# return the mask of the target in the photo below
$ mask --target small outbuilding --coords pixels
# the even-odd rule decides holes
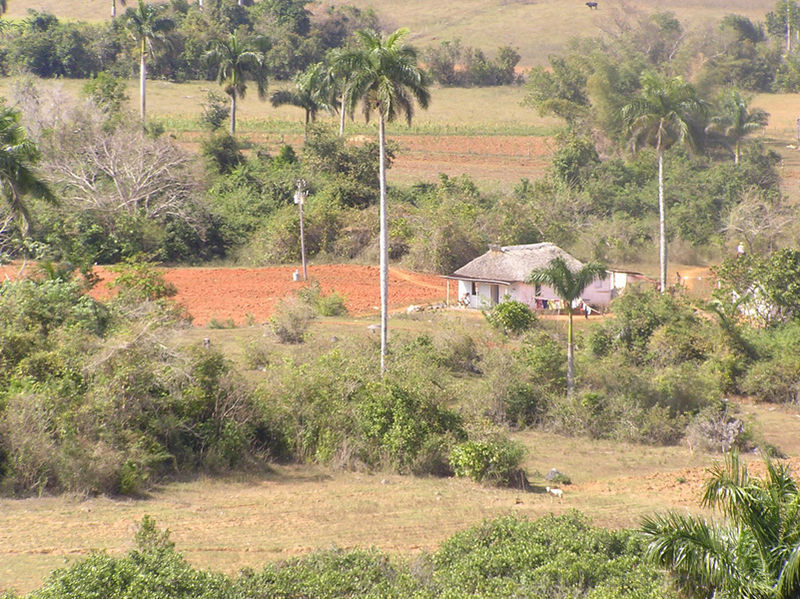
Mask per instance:
[[[544,285],[531,285],[524,282],[533,270],[547,267],[554,258],[562,256],[570,270],[577,270],[584,266],[582,262],[554,244],[546,243],[506,246],[490,245],[488,251],[444,278],[458,282],[458,302],[466,307],[477,309],[490,308],[507,298],[522,302],[534,309],[565,309],[554,290]],[[643,274],[634,272],[608,269],[606,278],[595,282],[585,289],[582,299],[585,303],[597,309],[605,308],[632,279],[644,280]]]

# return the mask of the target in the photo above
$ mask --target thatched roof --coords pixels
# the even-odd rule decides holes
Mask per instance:
[[[538,243],[525,245],[503,246],[490,246],[490,250],[454,272],[452,278],[512,283],[525,281],[533,270],[547,267],[553,259],[560,256],[564,259],[570,270],[579,270],[583,265],[580,261],[552,243]]]

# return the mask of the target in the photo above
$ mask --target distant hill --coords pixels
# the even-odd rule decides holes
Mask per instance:
[[[548,54],[559,50],[571,36],[596,34],[604,27],[611,26],[619,13],[639,10],[647,12],[672,11],[687,25],[699,28],[718,21],[726,14],[736,13],[760,20],[775,6],[774,0],[599,0],[597,10],[589,9],[583,0],[437,0],[324,0],[309,6],[315,11],[322,10],[327,6],[349,4],[364,8],[373,7],[387,30],[403,26],[411,29],[412,39],[422,46],[459,38],[464,44],[490,51],[504,45],[514,46],[522,57],[521,64],[525,66],[544,63]],[[104,20],[109,18],[111,0],[8,0],[8,16],[23,17],[28,8],[49,11],[61,18]],[[117,0],[119,11],[121,2]]]

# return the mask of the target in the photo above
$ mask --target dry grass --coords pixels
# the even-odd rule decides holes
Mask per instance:
[[[530,449],[525,465],[529,473],[546,473],[552,466],[572,476],[574,484],[565,488],[564,503],[555,502],[541,491],[542,477],[531,476],[539,492],[528,493],[483,487],[464,480],[329,471],[314,467],[277,467],[269,473],[212,479],[203,478],[164,485],[143,500],[116,500],[102,497],[85,500],[65,497],[16,500],[0,499],[0,588],[26,592],[38,586],[49,571],[98,549],[119,555],[130,549],[136,523],[147,513],[171,530],[179,550],[196,566],[233,573],[245,566],[253,567],[335,545],[345,548],[374,546],[389,552],[404,554],[433,550],[447,537],[486,518],[513,513],[531,518],[575,508],[587,513],[599,526],[636,526],[643,514],[670,508],[696,508],[704,470],[716,457],[692,453],[681,447],[649,447],[562,437],[546,433],[526,432],[515,435]],[[750,405],[744,410],[759,423],[766,438],[794,457],[800,455],[800,416],[785,409]]]

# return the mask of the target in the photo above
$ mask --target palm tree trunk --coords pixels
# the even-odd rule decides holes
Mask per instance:
[[[385,149],[385,117],[381,112],[379,124],[379,169],[380,191],[380,234],[379,238],[380,264],[380,290],[381,312],[381,353],[380,362],[382,377],[386,371],[386,365],[385,361],[387,353],[388,337],[388,236],[386,196]]]
[[[146,118],[146,78],[147,74],[146,55],[146,42],[143,38],[141,42],[140,63],[140,111],[142,123],[144,123]]]
[[[667,289],[666,283],[667,281],[667,247],[665,229],[665,207],[663,177],[663,150],[658,148],[658,182],[659,204],[659,223],[660,245],[660,278],[661,292],[665,293]]]
[[[737,140],[735,150],[735,165],[738,165],[740,157],[740,152],[741,144],[739,140]]]
[[[342,94],[340,115],[339,132],[339,136],[341,137],[344,135],[345,125],[346,105],[345,104],[345,96],[344,91]]]
[[[309,126],[310,120],[310,112],[307,110],[305,110],[304,136],[304,142],[308,141]]]
[[[116,2],[117,1],[113,0],[111,2],[111,17],[112,19],[116,17]]]
[[[568,312],[568,337],[567,360],[567,396],[572,398],[574,390],[574,358],[573,335],[573,318],[572,303],[568,302],[567,308]]]
[[[235,92],[231,94],[231,100],[230,123],[230,135],[233,136],[235,135],[236,115],[236,109],[237,103],[236,98],[236,94]]]

